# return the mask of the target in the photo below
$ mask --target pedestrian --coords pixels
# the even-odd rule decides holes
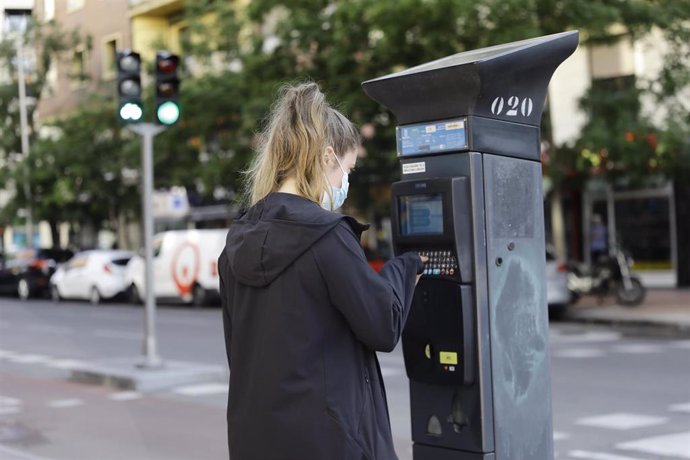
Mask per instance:
[[[376,351],[391,352],[398,342],[409,311],[415,287],[425,262],[417,253],[407,253],[390,260],[378,274],[368,264],[359,240],[367,226],[335,211],[343,204],[348,192],[348,176],[355,167],[360,139],[355,126],[343,115],[329,105],[315,82],[284,87],[274,107],[247,178],[248,210],[232,224],[218,262],[226,348],[230,377],[227,417],[230,458],[234,460],[396,460],[384,387]]]
[[[608,235],[607,228],[599,214],[593,214],[590,229],[590,252],[592,264],[597,264],[602,257],[608,255]]]

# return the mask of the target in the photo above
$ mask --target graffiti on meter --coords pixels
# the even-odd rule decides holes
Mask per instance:
[[[175,252],[172,261],[172,274],[173,280],[177,288],[181,295],[191,294],[193,288],[199,275],[200,263],[200,254],[198,246],[190,242],[186,241],[179,246]]]
[[[531,97],[520,98],[516,96],[511,96],[506,99],[506,98],[500,96],[493,99],[491,106],[491,113],[495,115],[516,116],[521,115],[524,117],[529,117],[533,110],[533,101]]]

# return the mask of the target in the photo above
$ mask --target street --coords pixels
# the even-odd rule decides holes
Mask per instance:
[[[38,301],[23,302],[10,298],[0,298],[0,458],[9,460],[136,459],[218,459],[227,457],[225,425],[226,381],[214,381],[147,393],[139,393],[69,382],[65,379],[74,363],[112,357],[131,357],[141,354],[143,309],[131,305],[109,304],[94,307],[87,303]],[[556,459],[622,460],[690,459],[690,340],[631,337],[600,327],[555,322],[550,328],[551,341],[554,431]],[[160,354],[166,359],[226,366],[220,312],[217,308],[194,310],[181,306],[160,306],[158,324]],[[400,345],[391,354],[379,354],[385,380],[396,449],[401,460],[412,459],[409,423],[409,401]]]

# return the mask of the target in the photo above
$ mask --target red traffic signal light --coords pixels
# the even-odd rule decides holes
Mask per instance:
[[[155,89],[156,97],[156,117],[159,123],[166,125],[170,125],[174,124],[178,121],[180,114],[180,109],[178,101],[180,81],[177,74],[179,65],[179,57],[166,51],[158,51],[156,54],[156,62],[155,69],[156,85]]]

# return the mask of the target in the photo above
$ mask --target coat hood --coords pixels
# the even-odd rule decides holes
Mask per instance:
[[[321,238],[333,229],[343,220],[347,222],[358,237],[368,226],[360,224],[353,218],[325,210],[315,203],[305,198],[293,194],[274,192],[258,202],[239,218],[234,221],[228,233],[225,250],[228,257],[230,267],[237,280],[243,284],[258,287],[267,286],[297,259]]]

